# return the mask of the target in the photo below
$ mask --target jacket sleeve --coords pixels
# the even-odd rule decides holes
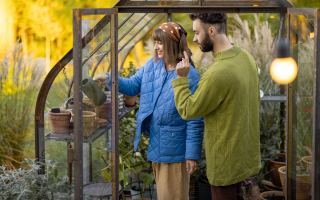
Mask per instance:
[[[142,68],[136,72],[137,73],[129,78],[126,78],[118,77],[119,81],[119,92],[125,95],[130,96],[135,96],[139,94],[141,89],[141,84],[144,71],[144,67]],[[110,91],[112,83],[111,76],[107,71],[105,74],[109,75],[109,78],[106,84],[105,84]]]
[[[175,103],[177,109],[181,117],[186,120],[192,119],[207,115],[211,112],[216,109],[223,100],[223,96],[213,81],[209,78],[201,78],[198,84],[198,87],[193,95],[189,89],[189,81],[187,77],[181,77],[183,78],[178,78],[172,81],[172,85],[174,89]]]
[[[186,122],[187,126],[186,131],[187,135],[186,140],[186,150],[185,159],[191,159],[199,161],[201,160],[201,156],[202,146],[204,131],[204,119],[203,117],[199,117],[194,119],[188,120]],[[190,91],[193,93],[196,91],[197,87],[197,81],[190,87]]]

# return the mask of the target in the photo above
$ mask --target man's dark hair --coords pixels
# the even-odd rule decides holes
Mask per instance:
[[[207,25],[212,25],[216,28],[218,33],[221,34],[226,34],[227,32],[227,14],[225,13],[193,13],[189,14],[189,16],[193,21],[197,19],[200,19],[201,22]]]

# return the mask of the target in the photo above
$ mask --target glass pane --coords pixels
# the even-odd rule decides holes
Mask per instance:
[[[307,150],[312,148],[312,135],[313,95],[313,84],[314,62],[314,43],[313,34],[314,30],[313,25],[313,17],[305,15],[290,15],[290,33],[291,55],[298,65],[298,75],[294,82],[291,84],[293,98],[288,100],[292,102],[288,111],[290,116],[288,120],[292,120],[292,123],[289,123],[289,128],[288,137],[292,138],[292,149],[288,149],[289,153],[292,153],[292,156],[296,162],[296,166],[292,166],[295,162],[287,163],[287,166],[295,167],[292,172],[292,176],[296,183],[296,199],[309,199],[311,188],[311,178],[308,171],[308,167],[311,171],[311,156]],[[285,176],[286,170],[284,169],[279,169],[280,177]]]

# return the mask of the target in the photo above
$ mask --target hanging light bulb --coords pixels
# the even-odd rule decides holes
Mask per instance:
[[[287,44],[285,39],[284,38],[280,38],[277,48],[277,58],[271,63],[270,70],[270,74],[274,81],[282,85],[291,83],[296,77],[298,72],[297,64],[296,64],[295,60],[291,57],[290,56],[290,52]]]

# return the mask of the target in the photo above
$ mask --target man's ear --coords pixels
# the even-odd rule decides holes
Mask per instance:
[[[208,33],[210,36],[214,36],[216,33],[216,28],[214,26],[210,26],[208,29]]]

